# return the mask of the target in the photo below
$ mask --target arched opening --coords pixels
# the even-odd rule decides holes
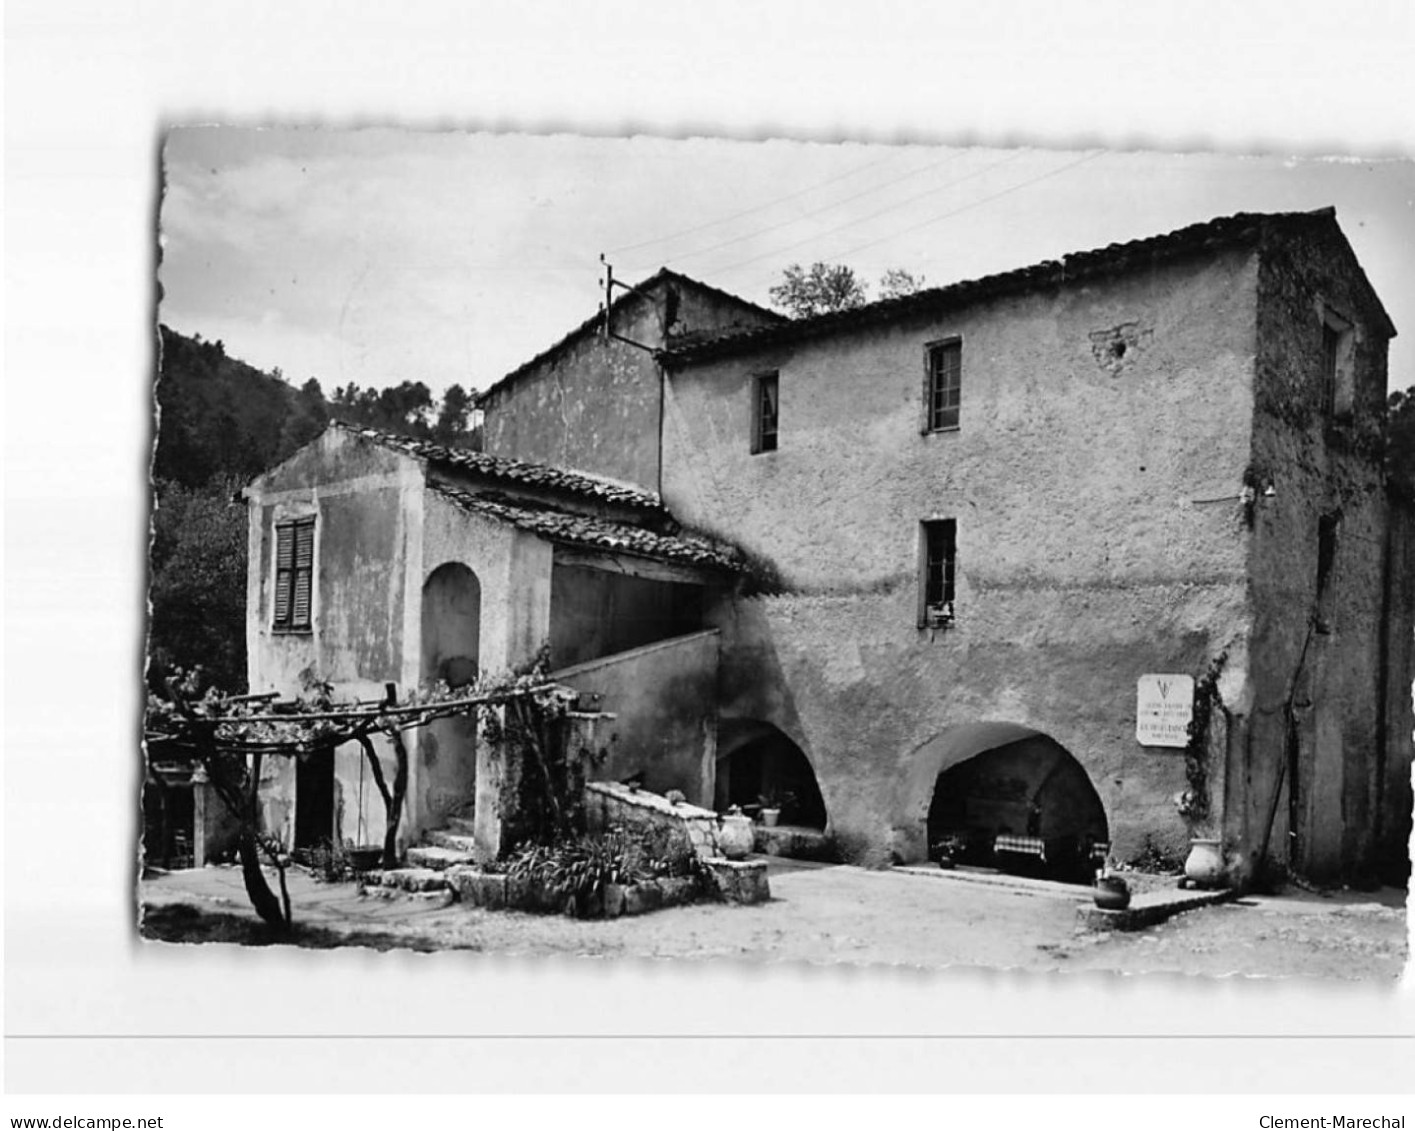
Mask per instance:
[[[445,679],[453,688],[474,682],[479,670],[481,586],[474,572],[461,563],[450,562],[440,566],[430,574],[423,588],[421,624],[422,630],[422,676],[424,680]]]
[[[722,812],[734,805],[756,815],[766,808],[778,808],[780,824],[824,831],[827,824],[827,811],[813,768],[797,744],[772,724],[754,720],[723,720],[719,728],[719,741],[714,798],[715,808]]]
[[[972,742],[995,743],[952,762],[936,775],[926,821],[926,835],[931,860],[947,855],[957,862],[993,867],[1006,871],[1086,883],[1092,878],[1098,847],[1108,844],[1108,826],[1102,802],[1083,767],[1065,748],[1044,733],[1026,729],[1020,736],[1011,729],[976,733]]]
[[[481,585],[474,571],[459,562],[448,562],[434,569],[423,585],[421,617],[421,677],[424,682],[442,679],[453,689],[474,683],[480,672]],[[456,716],[437,720],[421,730],[418,739],[418,769],[413,810],[417,826],[432,827],[443,822],[450,813],[465,812],[475,804],[477,727],[473,716]]]

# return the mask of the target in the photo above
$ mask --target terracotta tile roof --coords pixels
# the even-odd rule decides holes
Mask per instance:
[[[658,494],[579,472],[462,449],[455,449],[378,430],[332,420],[333,426],[424,461],[434,467],[468,473],[503,482],[566,493],[597,501],[661,511],[662,505]]]
[[[462,489],[433,483],[430,489],[465,511],[514,525],[552,542],[585,547],[673,563],[727,571],[740,571],[743,565],[734,551],[705,539],[683,534],[661,534],[641,527],[566,512],[550,507],[475,494]]]
[[[659,352],[662,363],[671,367],[747,351],[760,347],[824,336],[843,330],[951,308],[1001,295],[1046,288],[1142,267],[1211,249],[1256,242],[1274,231],[1288,231],[1323,223],[1335,226],[1335,209],[1325,208],[1307,212],[1279,213],[1241,213],[1191,225],[1169,233],[1075,253],[1011,271],[924,290],[908,296],[874,302],[854,309],[789,321],[784,324],[724,334]]]
[[[720,298],[724,298],[762,315],[784,323],[785,316],[736,295],[665,267],[616,298],[611,307],[612,312],[660,282],[673,282],[687,285]],[[567,333],[559,340],[495,382],[475,397],[476,404],[480,407],[496,394],[516,381],[519,377],[552,357],[586,334],[597,331],[602,323],[603,315],[601,311]]]

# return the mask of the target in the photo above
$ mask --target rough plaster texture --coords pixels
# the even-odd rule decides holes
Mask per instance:
[[[590,331],[578,335],[493,390],[483,405],[486,412],[484,432],[487,452],[587,471],[658,490],[659,370],[650,352]],[[773,320],[765,311],[687,281],[664,279],[615,303],[613,332],[656,349],[668,344],[671,337],[709,329],[767,324]]]
[[[681,369],[669,375],[664,430],[664,501],[684,522],[730,540],[774,566],[790,592],[718,604],[708,616],[723,631],[722,714],[770,721],[797,742],[816,770],[833,832],[845,853],[871,862],[923,856],[923,821],[941,762],[919,771],[951,729],[982,721],[1014,722],[1053,737],[1082,764],[1101,798],[1118,855],[1137,854],[1148,840],[1181,853],[1190,833],[1173,804],[1186,785],[1182,752],[1141,747],[1134,741],[1135,680],[1148,671],[1201,675],[1212,658],[1241,639],[1246,621],[1246,532],[1236,503],[1249,457],[1258,275],[1256,255],[1235,251],[1095,283],[1009,298]],[[919,522],[933,517],[958,520],[957,620],[948,630],[918,629]],[[962,422],[958,431],[921,434],[925,346],[952,336],[963,340]],[[781,375],[780,449],[750,454],[750,377],[772,369]],[[1096,355],[1096,333],[1128,335],[1124,359]],[[919,782],[912,795],[900,796],[900,781]]]
[[[644,788],[660,794],[676,788],[693,804],[712,806],[717,745],[717,698],[719,633],[707,631],[664,641],[555,672],[555,677],[583,694],[592,695],[613,718],[597,731],[608,757],[596,769],[597,776],[618,781],[642,773]]]
[[[388,681],[405,688],[416,685],[423,481],[417,461],[358,440],[344,430],[332,429],[248,487],[251,563],[247,607],[248,676],[250,688],[298,695],[305,671],[332,683],[336,699],[380,698]],[[274,524],[308,514],[316,517],[311,631],[280,633],[272,630]],[[380,843],[384,834],[384,808],[359,747],[350,745],[335,752],[334,800],[328,837],[335,842]],[[265,828],[289,844],[293,839],[295,767],[288,759],[266,758],[262,768],[262,802]],[[395,768],[392,752],[381,739],[375,746],[389,781]]]
[[[1228,850],[1248,873],[1266,848],[1269,858],[1319,881],[1368,878],[1394,846],[1381,843],[1381,829],[1402,824],[1392,804],[1408,806],[1408,790],[1389,793],[1384,761],[1410,767],[1410,741],[1390,743],[1382,711],[1390,658],[1386,633],[1410,635],[1411,607],[1388,603],[1386,565],[1390,516],[1379,443],[1386,379],[1386,319],[1338,231],[1330,230],[1266,249],[1260,278],[1252,477],[1257,486],[1251,553],[1253,626],[1250,646],[1249,701],[1239,704],[1227,775],[1231,801],[1224,825]],[[1352,387],[1330,412],[1322,395],[1324,311],[1335,312],[1353,328]],[[1325,590],[1318,593],[1319,525],[1324,515],[1335,519],[1335,550]],[[1411,677],[1408,654],[1400,665],[1407,683]],[[1289,719],[1297,745],[1289,750]]]

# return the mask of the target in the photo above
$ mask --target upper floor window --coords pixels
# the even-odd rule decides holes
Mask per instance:
[[[315,518],[307,517],[276,524],[275,592],[273,626],[277,631],[306,631],[310,630],[313,579]]]
[[[957,555],[957,523],[955,519],[926,520],[921,523],[921,573],[919,622],[921,627],[940,627],[951,623],[954,617],[955,583]]]
[[[953,339],[928,345],[926,354],[925,431],[951,430],[959,428],[961,399],[961,340]]]
[[[1352,412],[1354,399],[1354,337],[1352,324],[1330,310],[1325,310],[1323,316],[1321,362],[1321,404],[1326,415],[1348,415]]]
[[[779,376],[774,372],[753,377],[753,413],[752,452],[757,453],[776,450],[778,446]]]

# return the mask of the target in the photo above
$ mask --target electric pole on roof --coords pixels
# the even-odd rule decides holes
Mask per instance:
[[[604,298],[599,307],[604,317],[601,324],[601,337],[607,341],[611,339],[635,346],[648,352],[657,352],[657,347],[649,346],[614,333],[611,327],[611,314],[614,298],[614,290],[616,286],[626,291],[633,291],[635,288],[614,279],[613,268],[602,252],[599,258],[605,269],[604,281]]]

